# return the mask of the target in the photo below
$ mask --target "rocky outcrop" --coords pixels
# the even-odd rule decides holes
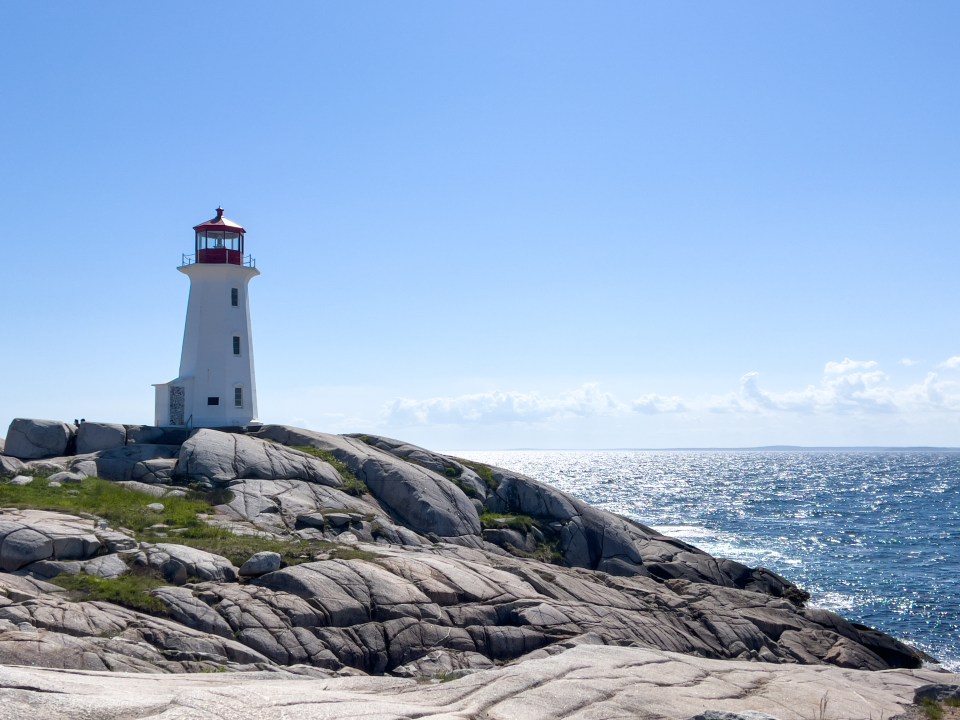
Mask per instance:
[[[522,475],[446,457],[390,438],[334,436],[281,426],[265,426],[252,436],[200,429],[181,447],[135,442],[97,452],[30,462],[24,469],[42,479],[47,470],[70,468],[78,477],[91,467],[162,505],[185,492],[177,483],[216,490],[216,512],[202,516],[225,537],[262,536],[270,549],[244,555],[189,546],[171,530],[165,540],[145,542],[95,519],[32,510],[0,511],[0,663],[34,662],[63,668],[177,672],[220,669],[267,669],[278,672],[394,674],[401,677],[454,676],[518,662],[586,652],[573,645],[631,646],[658,659],[635,661],[653,675],[661,664],[683,674],[694,671],[664,653],[773,667],[801,665],[879,670],[919,666],[924,657],[898,641],[826,611],[805,607],[803,592],[774,573],[718,559],[642,525],[596,509]],[[132,573],[152,576],[150,614],[80,597],[46,581],[65,573],[114,580]],[[294,447],[316,448],[330,463]],[[157,439],[141,427],[138,439]],[[696,711],[728,709],[721,704]],[[615,673],[631,674],[614,663]]]
[[[423,683],[420,679],[336,677],[314,670],[311,674],[271,673],[172,675],[142,675],[0,666],[0,718],[42,717],[46,720],[72,720],[78,717],[96,717],[111,720],[138,717],[230,718],[234,720],[275,720],[321,716],[330,720],[352,720],[360,716],[389,720],[418,717],[505,720],[544,720],[559,718],[690,720],[811,720],[871,720],[900,717],[910,708],[915,689],[939,677],[931,671],[899,671],[876,673],[818,666],[787,666],[737,661],[718,661],[643,648],[598,646],[585,639],[519,663],[476,672],[452,681]],[[456,667],[456,655],[434,653],[433,667]],[[456,671],[442,671],[435,676],[447,680],[456,676]],[[33,647],[43,648],[46,643],[38,639]]]
[[[176,470],[178,476],[190,481],[202,481],[217,485],[225,485],[238,479],[257,478],[276,480],[302,480],[332,487],[340,487],[343,481],[330,465],[299,451],[255,438],[208,429],[202,429],[185,442],[180,449]]]
[[[21,473],[24,467],[24,464],[16,458],[5,455],[0,455],[0,478],[9,477],[13,477]]]
[[[71,439],[76,432],[76,427],[59,421],[17,418],[12,421],[7,432],[4,449],[4,454],[23,460],[61,456],[65,454]]]
[[[444,477],[428,469],[406,462],[354,438],[330,435],[281,426],[264,426],[256,435],[287,445],[306,445],[330,452],[364,482],[370,493],[399,523],[416,532],[446,537],[479,535],[480,525],[478,511],[459,487]]]
[[[83,454],[97,452],[122,447],[126,444],[126,430],[123,425],[106,423],[90,422],[84,422],[79,425],[77,433],[77,453]]]
[[[51,559],[64,560],[80,560],[93,557],[100,553],[102,546],[100,541],[92,531],[90,522],[70,515],[29,510],[0,513],[0,570],[10,572],[39,561]]]

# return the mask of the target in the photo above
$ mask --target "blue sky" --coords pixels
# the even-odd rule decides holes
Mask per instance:
[[[5,268],[0,286],[5,350],[0,356],[0,429],[16,416],[151,422],[152,387],[176,376],[189,282],[174,269],[192,246],[191,226],[210,217],[218,204],[248,229],[247,244],[263,274],[250,286],[261,419],[335,432],[377,432],[436,448],[738,446],[772,444],[960,445],[960,320],[955,286],[960,259],[959,4],[869,2],[795,4],[587,2],[2,3],[0,12],[0,232]]]

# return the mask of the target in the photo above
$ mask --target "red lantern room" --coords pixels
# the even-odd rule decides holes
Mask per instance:
[[[252,259],[243,257],[245,229],[238,224],[224,217],[223,208],[218,207],[216,211],[216,217],[194,227],[195,233],[195,259],[196,263],[219,264],[252,265]]]

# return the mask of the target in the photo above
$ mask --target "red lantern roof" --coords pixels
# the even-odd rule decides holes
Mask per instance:
[[[245,228],[223,216],[224,211],[222,207],[218,207],[216,211],[216,217],[194,227],[195,232],[212,231],[222,231],[245,234]]]

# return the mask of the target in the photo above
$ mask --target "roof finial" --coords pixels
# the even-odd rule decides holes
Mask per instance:
[[[216,220],[220,220],[223,216],[224,210],[220,205],[216,210],[217,215],[216,216]]]

